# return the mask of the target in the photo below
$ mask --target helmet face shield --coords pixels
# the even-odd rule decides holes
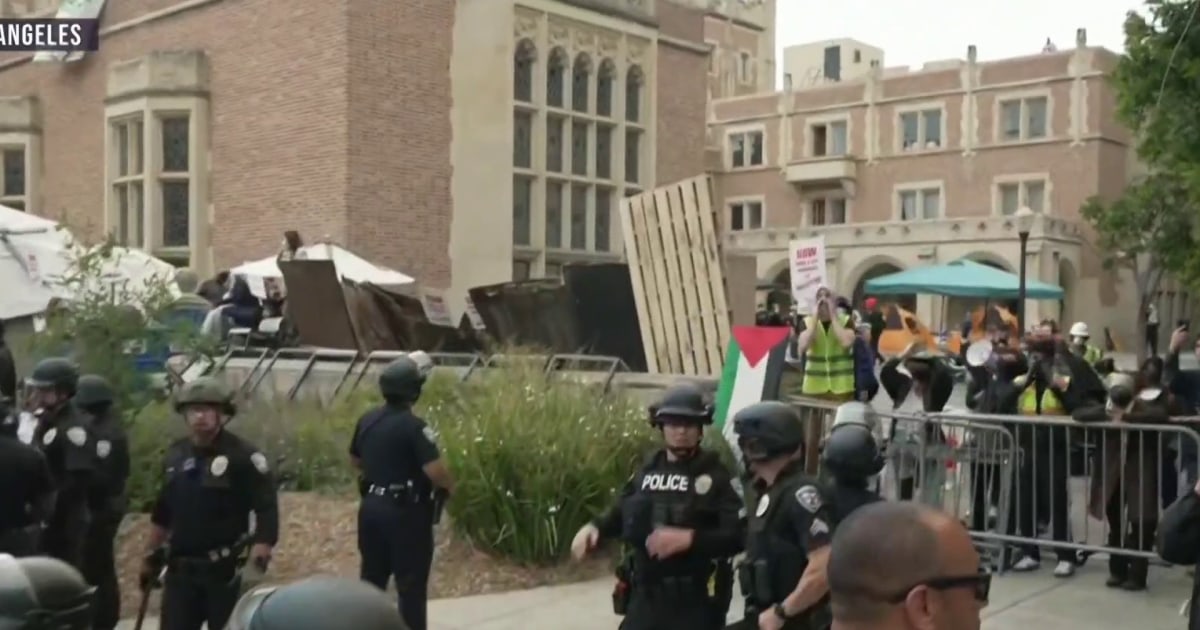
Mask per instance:
[[[256,613],[268,597],[275,592],[276,586],[256,588],[243,596],[238,602],[229,620],[226,630],[249,630],[253,627],[252,622]]]

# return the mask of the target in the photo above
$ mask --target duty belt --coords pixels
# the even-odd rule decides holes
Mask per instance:
[[[390,498],[403,503],[419,503],[431,501],[431,497],[416,491],[410,481],[410,483],[381,485],[377,484],[368,484],[366,488],[366,494],[374,496]]]
[[[209,551],[195,554],[185,554],[168,556],[167,565],[170,573],[181,575],[204,573],[220,568],[233,567],[245,560],[241,554],[246,550],[249,539],[243,539],[231,545],[217,548]]]
[[[634,573],[632,586],[635,591],[643,593],[653,598],[674,599],[693,599],[697,597],[704,597],[708,596],[707,579],[699,576],[691,575],[657,577],[652,579],[641,579]]]

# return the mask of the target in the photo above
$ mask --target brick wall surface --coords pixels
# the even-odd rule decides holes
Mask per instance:
[[[656,172],[657,186],[702,174],[705,170],[706,110],[708,71],[708,59],[706,54],[660,41],[658,49],[657,70],[657,122]],[[669,3],[659,3],[659,16],[661,33],[698,45],[703,46],[704,13]]]

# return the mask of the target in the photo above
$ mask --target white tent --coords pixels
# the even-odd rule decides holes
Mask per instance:
[[[397,271],[376,265],[335,244],[325,243],[301,247],[296,254],[296,259],[317,260],[332,260],[340,278],[360,283],[369,283],[384,287],[397,287],[411,284],[415,282],[413,278]],[[259,260],[246,262],[230,270],[231,275],[244,277],[254,295],[261,299],[266,297],[265,279],[282,279],[282,273],[278,267],[276,255]]]
[[[63,277],[70,272],[73,261],[77,259],[81,247],[71,234],[54,221],[0,205],[0,284],[5,290],[0,296],[0,321],[42,313],[52,298],[57,297],[70,300],[72,291],[64,284]],[[116,248],[103,261],[104,268],[97,279],[107,285],[122,285],[129,290],[136,291],[151,282],[173,281],[176,270],[169,264],[136,250]]]

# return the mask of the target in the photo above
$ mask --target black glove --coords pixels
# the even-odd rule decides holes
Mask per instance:
[[[149,591],[159,586],[159,579],[165,565],[166,557],[165,550],[161,548],[149,554],[144,558],[139,571],[139,587],[144,591]]]

